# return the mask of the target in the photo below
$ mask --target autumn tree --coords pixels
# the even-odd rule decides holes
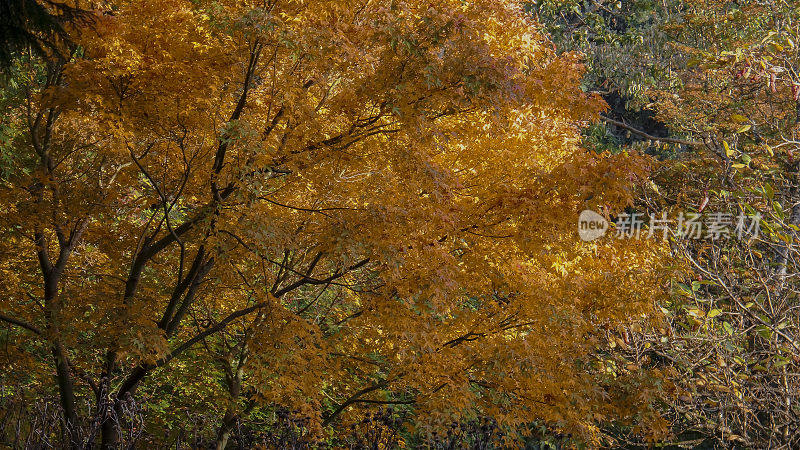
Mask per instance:
[[[582,244],[575,227],[578,212],[587,207],[610,214],[631,203],[634,183],[646,175],[649,163],[636,155],[601,155],[580,147],[580,128],[596,118],[604,102],[580,89],[582,70],[576,54],[557,54],[518,4],[503,2],[223,2],[115,1],[78,40],[81,50],[66,63],[48,61],[43,72],[30,62],[19,83],[19,100],[2,114],[14,126],[12,162],[3,178],[0,251],[1,319],[6,326],[2,381],[16,393],[36,401],[54,391],[59,397],[64,445],[115,448],[141,438],[137,407],[154,403],[168,388],[197,393],[195,408],[219,410],[215,432],[218,448],[224,448],[234,424],[268,405],[282,405],[308,418],[310,430],[356,421],[376,405],[397,405],[411,409],[421,432],[478,415],[491,416],[505,430],[522,430],[535,421],[589,443],[602,440],[598,422],[637,425],[651,435],[664,427],[650,400],[658,393],[659,369],[610,374],[593,353],[607,331],[647,312],[660,292],[663,251],[658,244],[608,239]]]

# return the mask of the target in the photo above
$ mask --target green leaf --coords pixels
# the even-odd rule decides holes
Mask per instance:
[[[763,187],[765,195],[770,199],[774,199],[774,190],[772,186],[768,183],[765,183]]]
[[[692,290],[686,285],[682,283],[676,283],[677,289],[679,294],[688,297],[692,297]]]
[[[733,327],[726,321],[723,322],[723,327],[728,334],[728,335],[732,336],[733,334]]]
[[[694,308],[689,308],[687,309],[687,313],[691,316],[699,318],[704,316],[704,311],[701,310],[693,307]]]
[[[760,325],[755,328],[756,332],[763,338],[768,340],[772,338],[772,331],[767,327],[763,325]]]
[[[773,367],[778,368],[782,367],[786,365],[791,361],[787,358],[782,356],[777,356],[776,354],[775,358],[776,362],[775,362]]]

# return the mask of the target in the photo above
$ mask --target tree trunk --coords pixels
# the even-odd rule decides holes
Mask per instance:
[[[228,373],[227,378],[229,392],[232,401],[232,405],[227,407],[221,424],[218,430],[217,435],[216,450],[224,450],[230,437],[233,428],[239,418],[236,408],[236,404],[241,393],[241,389],[243,374],[244,355],[239,362],[235,372],[231,369]]]
[[[229,409],[224,416],[223,421],[217,433],[216,450],[224,450],[230,437],[232,429],[236,422],[237,416]]]
[[[60,400],[64,415],[64,435],[69,441],[69,449],[76,449],[81,447],[80,437],[78,431],[78,424],[73,383],[71,373],[62,347],[60,343],[55,343],[52,347],[53,356],[56,369]]]
[[[114,420],[114,416],[119,416],[119,408],[116,407],[116,401],[114,406],[110,406],[111,410],[105,418],[102,424],[101,431],[101,450],[116,450],[119,446],[119,432],[116,421]]]
[[[78,431],[77,411],[75,405],[74,384],[66,353],[61,342],[59,308],[57,300],[60,272],[52,268],[44,251],[40,249],[40,258],[42,262],[42,271],[44,286],[45,318],[47,322],[47,333],[52,340],[51,351],[53,355],[61,407],[64,415],[63,434],[69,442],[68,448],[76,449],[81,447],[80,437]],[[41,237],[37,242],[41,249],[46,245]]]

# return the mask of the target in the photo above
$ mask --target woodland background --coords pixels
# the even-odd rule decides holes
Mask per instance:
[[[3,0],[0,6],[0,199],[0,445],[12,448],[598,448],[797,448],[800,444],[799,300],[800,162],[800,5],[795,1],[652,0],[424,1],[113,1]],[[664,239],[577,239],[577,213],[589,207],[612,219],[620,214],[698,212],[761,215],[760,235],[695,240],[672,232]]]

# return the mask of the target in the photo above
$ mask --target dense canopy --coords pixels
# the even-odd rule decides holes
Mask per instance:
[[[726,333],[735,347],[731,312],[713,301],[743,306],[758,288],[726,276],[737,269],[706,266],[722,253],[750,280],[767,270],[752,261],[752,248],[778,249],[784,284],[764,288],[768,295],[790,298],[785,279],[793,273],[792,233],[768,233],[770,242],[713,241],[710,248],[675,237],[619,239],[619,231],[586,243],[575,227],[580,213],[589,208],[611,223],[619,217],[696,207],[696,201],[721,207],[731,198],[750,213],[766,206],[746,193],[778,185],[789,208],[798,191],[785,174],[797,168],[764,160],[764,174],[741,180],[734,174],[776,147],[796,145],[782,134],[796,128],[765,125],[797,116],[798,85],[781,74],[791,73],[796,54],[782,53],[782,72],[771,69],[787,44],[775,37],[769,60],[759,48],[720,50],[748,33],[758,36],[770,26],[712,35],[722,46],[691,46],[681,40],[713,29],[738,30],[739,22],[712,23],[726,4],[645,6],[659,14],[650,23],[632,15],[622,28],[622,6],[611,2],[549,2],[389,0],[337,1],[120,0],[64,2],[14,2],[16,39],[4,38],[0,138],[0,442],[15,447],[116,448],[185,447],[352,448],[520,446],[533,441],[592,446],[672,439],[681,420],[697,420],[675,400],[697,398],[676,370],[695,370],[705,349],[681,347],[682,332]],[[609,54],[623,62],[634,51],[637,33],[662,48],[647,61],[667,67],[634,91],[625,67],[608,68]],[[653,139],[624,116],[638,113],[659,121],[661,142],[649,147],[619,139],[597,121]],[[768,90],[746,97],[725,83],[763,72]],[[746,115],[773,94],[782,97],[772,122]],[[767,332],[793,327],[756,315],[733,326],[746,331],[757,320]],[[769,349],[783,356],[792,339],[783,331]],[[704,148],[723,159],[720,165],[693,151]],[[612,99],[637,95],[622,111]]]

